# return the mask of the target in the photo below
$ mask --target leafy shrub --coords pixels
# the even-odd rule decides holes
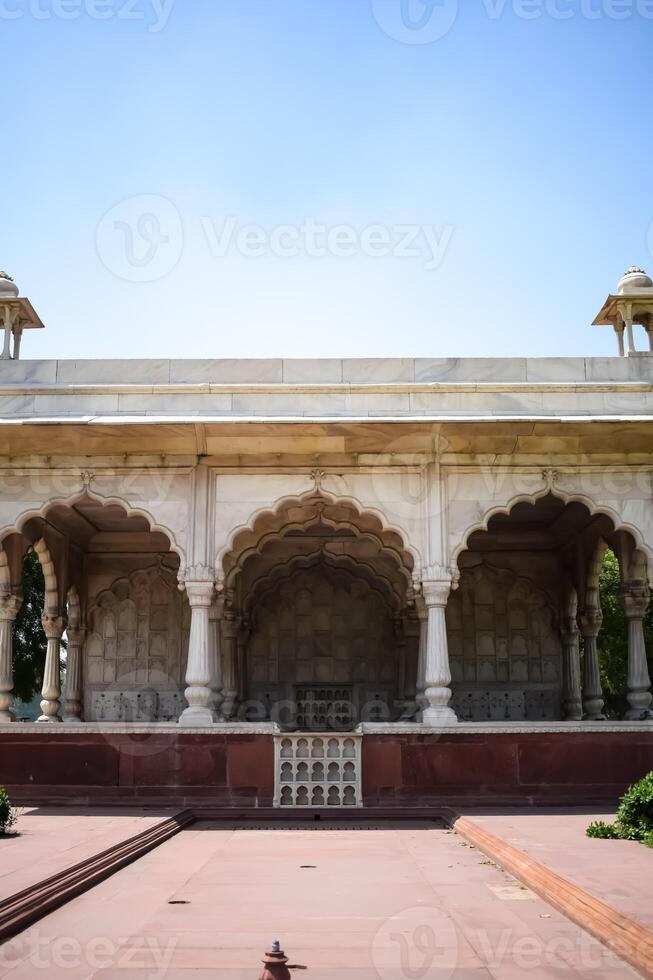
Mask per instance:
[[[617,814],[617,822],[624,831],[628,830],[628,839],[643,840],[645,836],[653,831],[653,770],[642,779],[630,787],[622,798]]]
[[[639,781],[631,786],[622,797],[617,813],[616,822],[612,824],[608,824],[602,821],[595,821],[588,827],[586,833],[588,837],[603,839],[624,839],[640,841],[653,847],[653,770]]]
[[[11,830],[16,820],[16,813],[12,806],[5,789],[0,786],[0,835],[6,834]]]
[[[618,839],[620,836],[619,830],[617,826],[613,824],[609,824],[602,821],[596,821],[591,823],[587,829],[586,833],[588,837],[600,839]]]

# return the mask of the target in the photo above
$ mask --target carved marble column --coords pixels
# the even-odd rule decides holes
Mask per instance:
[[[597,640],[603,620],[602,611],[598,608],[588,608],[578,619],[580,629],[584,642],[584,656],[583,689],[582,693],[584,714],[585,720],[606,720],[603,711],[604,702],[601,684]]]
[[[210,707],[217,722],[221,719],[220,709],[223,701],[222,684],[221,629],[221,621],[223,610],[223,604],[220,599],[212,603],[209,612],[209,638],[211,673],[210,687],[212,694]]]
[[[16,720],[10,709],[13,701],[13,675],[12,636],[13,624],[21,604],[21,599],[14,595],[9,594],[0,596],[0,724],[12,723]]]
[[[240,622],[233,612],[227,612],[222,622],[223,670],[223,693],[222,716],[227,721],[232,720],[235,712],[238,693],[237,674],[238,639],[240,628]]]
[[[59,714],[61,703],[61,675],[60,652],[61,639],[66,623],[65,617],[43,612],[42,622],[47,641],[47,647],[42,692],[42,699],[40,705],[42,713],[37,721],[45,723],[56,723],[62,720]]]
[[[618,343],[618,352],[620,357],[625,357],[624,334],[624,330],[623,323],[615,325],[614,329],[617,337]]]
[[[246,659],[247,645],[250,633],[249,625],[245,622],[242,622],[238,635],[237,644],[237,676],[238,698],[240,703],[245,702],[247,695],[247,663]]]
[[[14,336],[13,351],[13,359],[18,360],[20,357],[20,349],[23,331],[23,329],[19,327],[15,327],[13,332]]]
[[[184,585],[191,609],[191,620],[186,678],[187,687],[184,695],[189,706],[181,713],[179,724],[186,726],[196,726],[212,725],[214,718],[211,706],[212,698],[211,682],[212,678],[211,647],[209,636],[209,609],[213,601],[214,583],[212,571],[202,565],[190,569]]]
[[[643,619],[648,607],[650,593],[646,582],[636,581],[625,584],[621,590],[621,600],[628,625],[628,656],[627,699],[630,706],[623,717],[628,720],[647,720],[653,718],[651,707],[652,696],[650,691],[651,683],[648,667],[643,626]]]
[[[416,698],[419,710],[422,711],[428,705],[425,698],[426,680],[426,659],[427,643],[428,611],[423,596],[417,596],[415,602],[419,625],[419,641],[418,650],[417,683],[416,682],[417,693]]]
[[[404,699],[402,705],[401,721],[416,721],[420,710],[417,698],[417,662],[414,656],[415,642],[419,638],[420,626],[419,620],[415,617],[405,615],[401,620],[401,631],[404,646],[403,653],[404,664],[403,668],[404,690]]]
[[[2,312],[3,314],[4,339],[2,352],[0,355],[0,359],[11,359],[11,340],[13,327],[17,317],[17,312],[12,310],[9,305],[4,305]]]
[[[428,726],[457,724],[458,718],[449,705],[451,697],[451,678],[446,627],[445,611],[451,588],[451,578],[439,581],[427,580],[422,583],[422,591],[427,611],[427,637],[426,642],[424,708],[422,718],[423,724]]]
[[[85,634],[85,630],[81,628],[75,629],[68,628],[67,633],[67,641],[66,682],[64,712],[64,722],[69,723],[81,723],[82,709],[82,650]]]
[[[406,639],[401,621],[398,616],[394,622],[394,636],[396,648],[397,672],[397,678],[396,695],[397,699],[396,706],[402,714],[408,706],[406,699]]]
[[[563,716],[565,720],[581,720],[583,716],[583,710],[581,686],[579,642],[579,631],[575,618],[565,617],[561,633],[563,660]]]

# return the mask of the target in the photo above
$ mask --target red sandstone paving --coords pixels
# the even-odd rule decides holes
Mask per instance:
[[[377,828],[255,829],[204,823],[195,825],[52,914],[0,949],[0,978],[27,980],[46,973],[49,978],[121,980],[254,979],[259,976],[261,954],[274,938],[280,938],[293,963],[306,965],[307,971],[293,971],[293,976],[316,980],[501,980],[579,977],[617,980],[637,975],[589,936],[451,832],[426,824],[379,824]]]
[[[19,835],[0,839],[0,901],[30,886],[155,826],[172,815],[176,809],[145,810],[141,808],[97,808],[82,810],[75,808],[37,807],[23,809],[16,826]]]
[[[514,847],[623,914],[653,930],[653,849],[634,841],[598,840],[587,837],[585,831],[590,822],[599,819],[611,822],[615,819],[615,812],[560,809],[504,811],[492,813],[466,812],[465,816],[476,824]]]

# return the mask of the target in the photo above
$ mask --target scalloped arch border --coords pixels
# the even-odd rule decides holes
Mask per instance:
[[[311,499],[322,498],[335,505],[339,504],[351,506],[361,516],[368,513],[380,522],[382,530],[396,534],[400,539],[406,552],[411,556],[413,563],[412,576],[419,575],[422,565],[422,559],[418,549],[410,541],[405,529],[389,522],[385,514],[377,508],[366,506],[357,498],[352,495],[342,495],[326,490],[322,487],[318,492],[313,488],[301,494],[284,495],[276,499],[271,505],[267,504],[253,512],[247,521],[233,528],[226,543],[217,553],[215,566],[217,580],[220,585],[224,580],[223,562],[225,557],[232,552],[236,538],[240,533],[248,531],[253,532],[256,521],[266,515],[276,516],[284,506],[302,505]]]
[[[385,604],[394,615],[402,608],[400,598],[388,579],[379,575],[371,566],[362,561],[357,561],[347,555],[328,555],[324,556],[327,566],[333,571],[345,573],[353,578],[360,577],[373,592],[377,593]],[[315,570],[322,556],[318,550],[310,555],[295,555],[283,564],[275,566],[264,576],[257,581],[253,593],[245,600],[245,608],[249,609],[256,595],[267,596],[276,585],[289,582],[297,572]],[[365,574],[356,573],[358,569],[363,569]],[[384,583],[381,587],[376,583]]]
[[[640,530],[636,526],[623,521],[620,515],[608,505],[598,504],[585,494],[565,491],[557,487],[546,487],[532,494],[525,493],[517,494],[506,503],[494,505],[484,514],[483,519],[466,530],[459,544],[452,554],[450,564],[459,577],[460,573],[458,562],[463,552],[468,549],[469,538],[478,531],[487,531],[490,520],[498,514],[510,515],[515,506],[521,503],[536,504],[538,500],[551,495],[561,500],[566,504],[577,502],[583,504],[592,515],[603,515],[611,520],[615,531],[625,531],[631,535],[637,548],[646,556],[649,582],[653,588],[653,550],[645,541]]]
[[[129,574],[117,576],[108,586],[94,596],[88,607],[88,616],[89,632],[94,632],[94,625],[93,618],[101,608],[101,603],[105,597],[115,596],[117,588],[123,584],[127,585],[130,592],[139,576],[145,575],[152,580],[157,574],[168,572],[174,582],[174,569],[168,568],[159,562],[153,562],[144,568],[133,569]],[[179,593],[184,598],[185,592],[173,589],[175,594]],[[165,574],[161,576],[165,579]]]
[[[181,582],[186,568],[186,556],[184,550],[177,542],[173,531],[164,525],[159,524],[151,514],[143,508],[135,507],[122,497],[116,495],[110,496],[105,496],[85,487],[76,493],[69,496],[54,498],[46,502],[38,509],[32,508],[20,513],[13,524],[3,527],[0,531],[0,547],[4,540],[12,534],[23,534],[23,529],[29,521],[37,518],[45,519],[49,511],[55,507],[70,507],[84,498],[88,497],[106,507],[112,505],[122,507],[127,517],[141,517],[147,521],[151,532],[164,534],[167,538],[172,552],[178,555],[180,562],[178,577]]]

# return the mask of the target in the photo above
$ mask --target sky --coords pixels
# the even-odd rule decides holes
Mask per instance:
[[[25,357],[601,356],[617,350],[613,332],[590,323],[626,268],[635,263],[653,272],[653,0],[0,0],[0,57],[4,129],[1,158],[0,264],[31,300],[48,328],[24,337]]]

